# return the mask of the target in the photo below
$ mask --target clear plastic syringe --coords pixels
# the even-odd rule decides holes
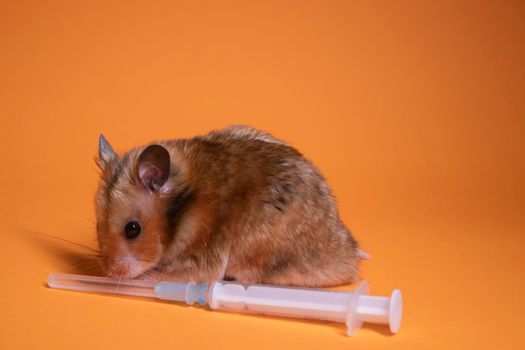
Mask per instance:
[[[354,291],[331,291],[327,290],[267,285],[244,285],[237,283],[217,281],[209,286],[205,284],[198,284],[194,282],[182,283],[171,281],[116,280],[100,277],[65,274],[50,274],[48,278],[48,285],[53,288],[67,289],[71,290],[117,294],[155,298],[174,301],[185,302],[190,305],[197,302],[203,307],[207,302],[212,310],[219,310],[254,313],[290,317],[325,320],[345,323],[347,327],[347,334],[350,336],[366,322],[384,324],[388,324],[392,333],[398,333],[402,316],[402,296],[400,290],[395,289],[389,297],[368,296],[368,285],[366,281],[361,282]]]

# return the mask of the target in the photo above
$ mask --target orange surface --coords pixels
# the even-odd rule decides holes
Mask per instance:
[[[0,348],[98,349],[135,348],[183,349],[188,348],[250,349],[287,348],[324,349],[525,348],[524,324],[525,210],[525,5],[518,1],[375,2],[347,1],[178,2],[84,1],[1,1],[0,6],[0,109],[1,125],[0,220]],[[98,173],[92,158],[97,152],[97,137],[102,131],[119,151],[153,139],[191,136],[234,123],[252,124],[291,142],[321,168],[335,191],[343,219],[374,258],[364,263],[362,273],[375,294],[384,294],[399,286],[405,295],[405,315],[399,335],[390,336],[384,327],[364,327],[354,338],[346,338],[343,325],[221,313],[144,300],[52,290],[44,286],[48,272],[86,272],[86,266],[78,265],[78,249],[23,231],[34,230],[95,246],[93,202]]]

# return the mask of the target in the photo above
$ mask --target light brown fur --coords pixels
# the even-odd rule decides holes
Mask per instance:
[[[137,163],[146,146],[136,148],[119,157],[110,148],[101,150],[98,162],[102,170],[99,188],[96,197],[97,233],[103,261],[102,266],[107,274],[114,277],[136,277],[146,274],[183,280],[212,281],[228,276],[245,283],[262,283],[304,286],[328,286],[353,282],[358,276],[360,253],[356,242],[340,220],[335,202],[328,186],[318,170],[297,151],[286,143],[266,133],[245,126],[235,126],[193,138],[155,142],[169,151],[170,161],[169,178],[156,189],[148,188],[141,179]],[[143,230],[139,237],[128,241],[123,234],[124,227],[129,220],[136,220],[141,223]]]

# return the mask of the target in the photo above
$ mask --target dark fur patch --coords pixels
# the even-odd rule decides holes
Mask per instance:
[[[290,268],[293,263],[293,258],[289,256],[282,256],[282,257],[274,259],[272,262],[268,267],[268,275],[275,274],[282,272],[285,270]]]
[[[187,211],[190,206],[190,204],[194,201],[195,197],[194,193],[187,188],[186,188],[173,198],[168,205],[167,210],[168,230],[169,238],[173,239],[175,234],[175,230],[181,216]]]
[[[283,212],[284,210],[283,206],[282,208],[282,203],[281,203],[277,201],[263,201],[264,204],[267,204],[272,206],[280,212]]]
[[[293,190],[291,184],[284,182],[286,183],[278,183],[273,186],[273,191],[268,200],[263,201],[263,203],[271,205],[276,209],[282,213],[286,207],[289,203],[290,200],[293,196]]]
[[[287,183],[283,183],[281,187],[282,187],[283,191],[289,194],[292,194],[293,193],[293,189],[291,184]]]

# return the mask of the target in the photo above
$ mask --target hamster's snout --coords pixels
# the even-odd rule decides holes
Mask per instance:
[[[109,261],[104,259],[102,263],[102,269],[107,276],[113,278],[133,278],[137,277],[150,267],[148,266],[144,266],[145,264],[132,256],[126,256],[122,257],[117,257]]]

